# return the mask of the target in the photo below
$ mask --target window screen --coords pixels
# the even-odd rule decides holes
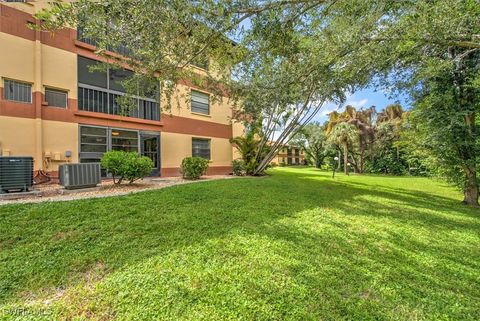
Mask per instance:
[[[99,87],[103,88],[107,88],[107,73],[100,71],[96,71],[90,72],[90,66],[94,66],[98,64],[98,62],[94,60],[79,56],[78,57],[78,82],[82,84],[90,85]]]
[[[122,69],[109,69],[109,73],[110,81],[109,83],[110,89],[117,91],[124,92],[127,90],[123,87],[122,82],[133,77],[133,72],[128,70]]]
[[[31,84],[4,79],[4,98],[7,100],[15,101],[19,102],[32,103],[32,88]]]
[[[211,156],[210,145],[210,140],[208,139],[193,138],[192,141],[192,156],[195,157],[201,157],[210,160]]]
[[[45,91],[45,99],[49,106],[52,106],[66,108],[67,106],[67,101],[68,97],[67,92],[58,90],[50,89],[46,88]]]
[[[209,114],[209,95],[207,94],[192,90],[191,93],[191,108],[192,112],[194,112],[204,114]]]

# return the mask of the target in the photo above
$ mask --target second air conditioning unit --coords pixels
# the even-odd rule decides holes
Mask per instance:
[[[80,164],[65,164],[59,166],[59,179],[60,185],[64,186],[65,189],[76,189],[83,188],[94,187],[101,183],[101,172],[100,163],[82,163]]]

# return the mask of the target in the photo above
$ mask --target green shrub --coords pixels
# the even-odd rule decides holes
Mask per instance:
[[[183,178],[195,180],[200,178],[201,176],[206,174],[208,168],[209,162],[207,159],[200,157],[187,157],[183,159],[181,166],[181,170]]]
[[[139,156],[136,152],[113,151],[109,151],[103,155],[101,162],[101,166],[111,174],[115,184],[121,184],[125,179],[130,184],[137,180],[142,179],[147,176],[152,172],[154,164],[150,158],[143,156]]]
[[[233,175],[238,176],[242,176],[246,175],[246,173],[245,164],[243,160],[239,159],[236,159],[232,161],[232,167]]]

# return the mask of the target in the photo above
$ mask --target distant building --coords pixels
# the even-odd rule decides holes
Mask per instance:
[[[288,165],[286,166],[295,165],[305,165],[306,162],[304,150],[300,147],[291,145],[285,145],[279,152],[276,157],[272,161],[272,163],[276,163],[278,165]]]

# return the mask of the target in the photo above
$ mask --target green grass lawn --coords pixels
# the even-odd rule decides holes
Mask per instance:
[[[337,320],[391,319],[396,320],[474,320],[480,317],[480,211],[460,205],[461,193],[441,183],[423,178],[339,175],[333,180],[331,174],[313,169],[278,168],[269,172],[271,176],[205,182],[112,198],[0,207],[0,320],[112,319],[127,320]]]

